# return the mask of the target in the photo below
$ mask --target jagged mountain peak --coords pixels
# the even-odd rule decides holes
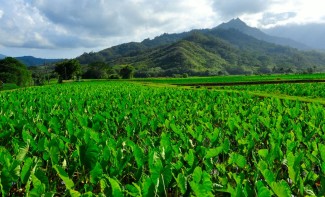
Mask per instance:
[[[223,23],[223,25],[234,27],[248,27],[248,25],[243,21],[239,18],[234,18],[236,19],[233,19],[226,23]]]
[[[267,34],[260,30],[260,29],[248,26],[245,22],[238,18],[228,21],[230,22],[220,24],[220,25],[213,29],[235,29],[243,33],[253,37],[259,40],[265,41],[267,42],[285,46],[287,46],[299,49],[305,50],[311,48],[309,47],[296,41],[286,38],[271,36]]]
[[[234,18],[236,19],[233,19],[226,23],[223,23],[216,27],[216,28],[223,29],[232,29],[230,28],[236,29],[240,31],[245,31],[249,30],[260,31],[256,28],[253,28],[249,26],[243,21],[239,18]]]

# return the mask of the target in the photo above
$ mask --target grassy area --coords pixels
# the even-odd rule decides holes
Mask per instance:
[[[303,79],[310,80],[321,79],[325,79],[325,73],[319,73],[315,74],[299,74],[277,75],[258,75],[246,76],[242,75],[230,76],[224,76],[204,77],[200,77],[178,78],[150,78],[132,79],[132,81],[147,82],[159,83],[176,84],[186,84],[207,83],[219,83],[236,82],[257,81],[266,81],[287,80],[298,80]]]
[[[245,85],[223,86],[211,86],[207,87],[201,86],[194,86],[195,84],[214,83],[246,82],[273,81],[310,80],[325,79],[325,74],[312,74],[308,75],[278,75],[256,76],[231,76],[209,77],[178,78],[176,79],[165,78],[145,79],[136,79],[131,81],[140,82],[145,86],[156,87],[161,87],[189,89],[204,90],[208,89],[221,92],[228,92],[239,93],[243,92],[259,97],[270,97],[287,100],[294,100],[304,102],[314,102],[318,103],[325,104],[325,83],[298,83],[276,84]],[[172,84],[193,84],[193,86],[177,86]]]
[[[21,88],[15,84],[5,83],[1,89],[0,87],[0,91],[9,90]]]
[[[232,86],[222,87],[218,87],[218,89],[230,89],[244,91],[264,92],[268,93],[279,94],[283,94],[291,96],[296,96],[312,98],[325,98],[325,83],[302,83],[298,84],[272,84],[254,85]]]

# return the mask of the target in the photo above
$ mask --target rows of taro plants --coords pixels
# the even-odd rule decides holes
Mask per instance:
[[[324,106],[314,103],[306,103],[268,98],[260,98],[244,93],[236,93],[146,87],[130,83],[116,82],[84,82],[25,89],[0,93],[0,187],[2,196],[24,195],[33,196],[188,196],[266,196],[325,196],[325,113]]]

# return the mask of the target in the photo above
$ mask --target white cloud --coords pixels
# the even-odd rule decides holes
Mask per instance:
[[[156,29],[173,28],[175,31],[182,30],[188,26],[189,20],[195,24],[201,24],[213,14],[212,9],[207,4],[208,0],[194,1],[196,0],[180,0],[176,1],[172,0],[155,1],[147,0],[108,0],[104,1],[96,0],[81,0],[77,1],[71,0],[59,0],[55,1],[47,0],[34,0],[33,5],[39,9],[42,14],[55,24],[62,26],[72,32],[77,31],[86,35],[97,36],[128,36],[135,33],[140,29]]]
[[[67,53],[66,49],[77,51],[83,50],[91,51],[130,41],[140,41],[148,37],[152,38],[165,32],[170,33],[186,31],[196,28],[211,28],[232,18],[239,17],[252,26],[261,27],[270,27],[294,23],[301,24],[325,21],[321,0],[253,0],[154,0],[54,0],[0,0],[0,45],[9,50],[12,46],[12,54],[19,48],[31,49],[36,53],[37,49],[62,50],[68,56],[72,57],[76,52]]]
[[[153,37],[166,32],[179,32],[189,30],[193,28],[199,28],[212,27],[215,23],[215,14],[212,9],[208,0],[181,0],[177,1],[171,0],[154,1],[148,0],[60,0],[54,1],[50,0],[10,0],[12,1],[0,2],[0,7],[4,7],[8,13],[0,20],[0,37],[9,39],[1,39],[0,44],[10,47],[43,48],[66,48],[87,47],[92,48],[100,46],[107,47],[116,43],[116,40],[131,41],[137,40],[138,41],[148,37]]]
[[[273,3],[269,7],[266,14],[261,15],[258,19],[260,23],[259,26],[265,28],[271,28],[277,26],[281,26],[290,24],[303,25],[309,23],[321,23],[325,22],[322,18],[325,15],[323,11],[323,4],[322,0],[307,0],[309,1],[301,0],[291,0],[281,1],[273,0]],[[274,20],[274,16],[279,16],[278,20]],[[290,14],[287,17],[286,14]],[[266,20],[269,23],[265,23]]]
[[[259,23],[260,21],[261,25],[269,25],[276,24],[283,21],[288,21],[288,20],[297,16],[297,13],[293,12],[287,12],[275,14],[276,13],[274,13],[267,12],[263,14],[263,18],[262,19],[258,21]]]
[[[268,8],[269,4],[264,1],[266,0],[253,0],[255,1],[249,0],[215,0],[213,6],[214,4],[214,8],[219,14],[222,18],[227,19],[237,17],[243,14],[247,13],[252,14],[261,12]]]
[[[5,46],[13,47],[33,47],[38,48],[49,47],[50,43],[48,42],[41,42],[46,40],[44,39],[42,40],[38,38],[48,29],[52,27],[51,24],[47,23],[37,9],[29,5],[22,0],[16,0],[12,1],[5,1],[1,2],[1,7],[6,9],[3,15],[0,19],[0,43]]]

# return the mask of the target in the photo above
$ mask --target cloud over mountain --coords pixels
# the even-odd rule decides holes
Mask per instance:
[[[224,18],[228,19],[229,17],[231,18],[239,16],[242,14],[247,13],[258,13],[264,11],[270,5],[263,0],[253,0],[255,1],[247,0],[239,0],[241,1],[235,0],[217,0],[219,1],[214,1],[213,5],[216,12]]]
[[[67,56],[65,49],[75,50],[75,52],[95,50],[129,41],[140,41],[148,37],[152,38],[166,32],[170,33],[186,31],[197,28],[210,28],[235,17],[240,17],[250,25],[259,26],[271,25],[276,26],[280,24],[304,22],[314,22],[325,21],[325,15],[320,6],[314,6],[319,4],[322,0],[287,0],[283,1],[275,0],[266,1],[260,0],[185,0],[159,0],[155,1],[149,0],[54,0],[0,0],[0,52],[12,53],[12,55],[17,56],[17,52],[26,49],[34,49],[28,51],[36,53],[48,50]]]

